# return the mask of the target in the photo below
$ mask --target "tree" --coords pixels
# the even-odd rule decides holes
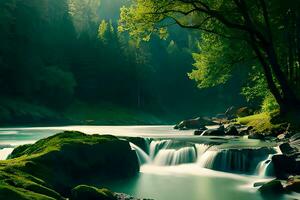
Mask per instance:
[[[120,27],[119,31],[130,31],[130,35],[147,40],[154,32],[164,37],[166,36],[166,27],[176,24],[183,28],[196,29],[225,39],[243,44],[254,54],[255,58],[259,63],[263,72],[268,88],[278,103],[282,114],[295,111],[300,109],[300,101],[297,95],[295,86],[299,85],[298,75],[299,73],[299,22],[299,14],[300,2],[290,0],[284,1],[276,0],[272,1],[260,0],[249,1],[243,0],[230,0],[226,1],[214,0],[135,0],[133,4],[129,7],[123,7],[121,11]],[[288,48],[285,47],[287,39],[289,42]],[[220,48],[224,48],[223,44]],[[204,75],[200,73],[199,76]]]

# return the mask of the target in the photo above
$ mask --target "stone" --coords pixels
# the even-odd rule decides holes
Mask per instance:
[[[225,133],[227,134],[225,135],[229,135],[238,136],[239,134],[239,133],[237,129],[234,125],[229,125],[226,129]]]
[[[300,176],[292,176],[294,177],[289,177],[288,182],[287,180],[286,190],[293,192],[295,192],[300,193]]]
[[[295,173],[297,172],[297,168],[299,168],[295,159],[291,157],[289,157],[285,155],[275,155],[272,157],[272,161],[274,168],[275,176],[280,179],[287,179],[290,175]],[[298,170],[299,172],[299,169]]]
[[[99,189],[95,187],[84,185],[80,185],[72,189],[71,194],[70,200],[81,200],[85,199],[90,200],[117,200],[117,199],[112,192],[107,189]]]
[[[205,130],[202,134],[202,136],[224,136],[225,135],[225,131],[217,129],[207,129],[209,130]]]
[[[280,145],[279,146],[279,147],[281,151],[284,155],[290,156],[296,153],[297,153],[297,149],[292,147],[291,146],[289,143],[284,143]]]
[[[253,187],[259,187],[267,183],[265,182],[255,182],[253,185]]]
[[[283,193],[284,191],[283,185],[282,184],[280,180],[275,179],[271,181],[269,182],[268,182],[260,187],[259,190],[263,195],[274,194]]]
[[[181,122],[174,126],[174,129],[184,130],[193,129],[202,129],[209,125],[214,125],[219,124],[213,121],[209,118],[205,117],[197,117],[199,118],[185,120],[181,121]]]

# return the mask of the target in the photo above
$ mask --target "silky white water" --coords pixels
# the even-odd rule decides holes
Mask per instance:
[[[5,159],[13,147],[23,144],[31,143],[64,130],[75,130],[90,134],[112,134],[120,136],[137,136],[144,137],[146,142],[146,146],[144,150],[135,144],[131,144],[132,149],[136,151],[141,167],[139,176],[126,180],[99,183],[99,187],[106,187],[117,192],[124,192],[142,198],[148,198],[158,200],[259,200],[264,199],[253,186],[253,183],[263,181],[270,180],[272,177],[259,176],[257,169],[260,164],[267,160],[270,155],[275,153],[272,149],[276,144],[243,138],[229,137],[209,137],[193,136],[193,131],[181,131],[173,130],[171,126],[66,126],[64,127],[10,128],[0,129],[0,158]],[[286,195],[272,197],[272,199],[300,199],[298,195],[291,197]],[[254,166],[250,164],[252,162]]]

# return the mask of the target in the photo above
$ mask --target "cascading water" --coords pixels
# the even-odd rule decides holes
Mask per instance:
[[[150,163],[151,161],[150,157],[139,147],[136,145],[132,143],[130,143],[131,148],[136,152],[139,162],[140,165],[147,163]]]
[[[210,146],[203,144],[188,144],[180,142],[169,140],[160,140],[156,141],[154,140],[150,142],[148,154],[136,145],[130,142],[131,147],[135,150],[140,164],[149,164],[161,166],[167,166],[176,165],[195,162],[197,158],[197,155],[202,155],[206,150]],[[149,139],[145,142],[150,141]]]
[[[0,160],[4,160],[7,159],[8,156],[12,153],[13,149],[14,148],[2,148],[4,149],[0,149]]]
[[[173,141],[169,140],[161,140],[159,141],[152,141],[149,146],[149,155],[151,159],[154,159],[156,155],[160,150],[168,148],[168,147],[171,143]]]
[[[257,167],[257,175],[260,175],[258,176],[263,177],[271,175],[273,172],[273,166],[271,160],[272,162],[272,156],[274,155],[269,155],[267,159],[260,162]]]
[[[220,171],[247,174],[258,174],[261,176],[272,175],[272,166],[271,161],[272,155],[279,153],[277,148],[272,148],[264,147],[260,148],[234,149],[221,149],[217,146],[202,144],[196,144],[173,140],[153,140],[147,139],[149,148],[146,152],[137,146],[131,143],[131,147],[136,151],[140,164],[141,165],[146,164],[160,166],[171,166],[192,163],[196,163],[199,167]]]
[[[256,174],[260,176],[261,177],[265,177],[272,176],[274,173],[274,169],[273,165],[272,160],[273,155],[280,154],[281,154],[281,152],[279,148],[280,147],[275,147],[274,149],[276,152],[272,154],[269,154],[267,158],[267,159],[264,160],[260,162],[257,166],[256,170]]]
[[[202,167],[215,170],[227,172],[243,173],[248,174],[253,174],[258,165],[266,156],[275,152],[274,148],[261,148],[257,149],[215,149],[206,151],[202,156],[198,158],[198,164]]]
[[[194,147],[185,147],[177,150],[173,149],[164,149],[159,151],[155,158],[153,162],[156,165],[164,165],[168,166],[173,165],[177,165],[185,163],[191,163],[195,162],[197,156],[196,151]]]

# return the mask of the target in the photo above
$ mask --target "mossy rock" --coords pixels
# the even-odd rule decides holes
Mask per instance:
[[[82,199],[89,200],[115,200],[117,199],[111,191],[107,189],[99,189],[95,187],[84,185],[80,185],[72,189],[70,200],[84,200]]]
[[[120,179],[135,176],[139,171],[139,164],[135,152],[131,150],[129,143],[125,140],[121,140],[116,137],[108,135],[88,135],[78,132],[72,132],[68,131],[40,140],[34,144],[19,147],[14,150],[8,160],[0,161],[0,199],[63,199],[70,196],[72,188],[80,184],[98,183],[105,180]],[[5,198],[1,198],[1,194],[5,196]]]

